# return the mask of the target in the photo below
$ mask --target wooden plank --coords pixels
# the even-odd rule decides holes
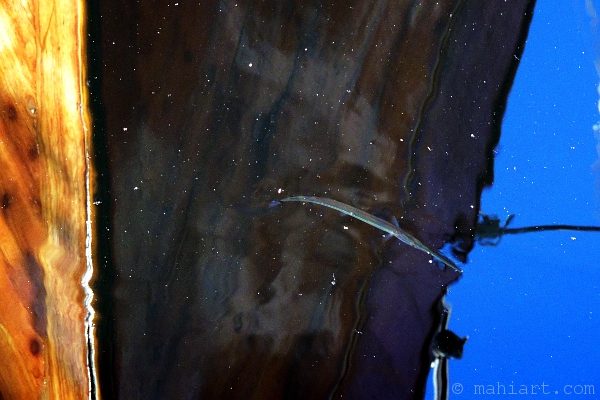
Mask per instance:
[[[5,0],[0,5],[0,196],[2,200],[2,212],[0,216],[0,351],[0,399],[81,399],[89,397],[90,383],[85,319],[87,315],[82,279],[86,270],[86,234],[89,163],[89,117],[84,79],[86,66],[85,60],[84,9],[82,1],[23,1]]]

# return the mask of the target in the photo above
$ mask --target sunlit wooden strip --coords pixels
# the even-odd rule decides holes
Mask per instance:
[[[90,392],[90,378],[85,320],[87,315],[82,278],[86,270],[86,232],[89,167],[86,158],[89,140],[89,119],[84,81],[85,77],[84,12],[82,1],[6,1],[0,4],[0,238],[0,359],[4,360],[0,374],[0,398],[37,399],[88,399]]]

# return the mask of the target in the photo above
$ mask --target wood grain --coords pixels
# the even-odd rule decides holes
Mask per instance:
[[[84,80],[85,73],[84,12],[82,1],[21,1],[5,0],[0,5],[0,192],[1,203],[0,227],[0,399],[81,399],[89,397],[90,385],[85,318],[84,293],[81,281],[86,270],[86,233],[87,209],[89,118]]]

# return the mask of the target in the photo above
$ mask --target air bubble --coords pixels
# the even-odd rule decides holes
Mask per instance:
[[[27,99],[26,105],[28,113],[33,117],[36,117],[37,115],[37,105],[33,97],[29,96]]]

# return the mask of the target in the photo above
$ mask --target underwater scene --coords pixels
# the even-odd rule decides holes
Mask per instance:
[[[0,399],[379,399],[470,399],[511,396],[600,397],[598,333],[600,329],[600,84],[600,0],[201,0],[50,0],[43,2],[4,0],[0,5]]]

